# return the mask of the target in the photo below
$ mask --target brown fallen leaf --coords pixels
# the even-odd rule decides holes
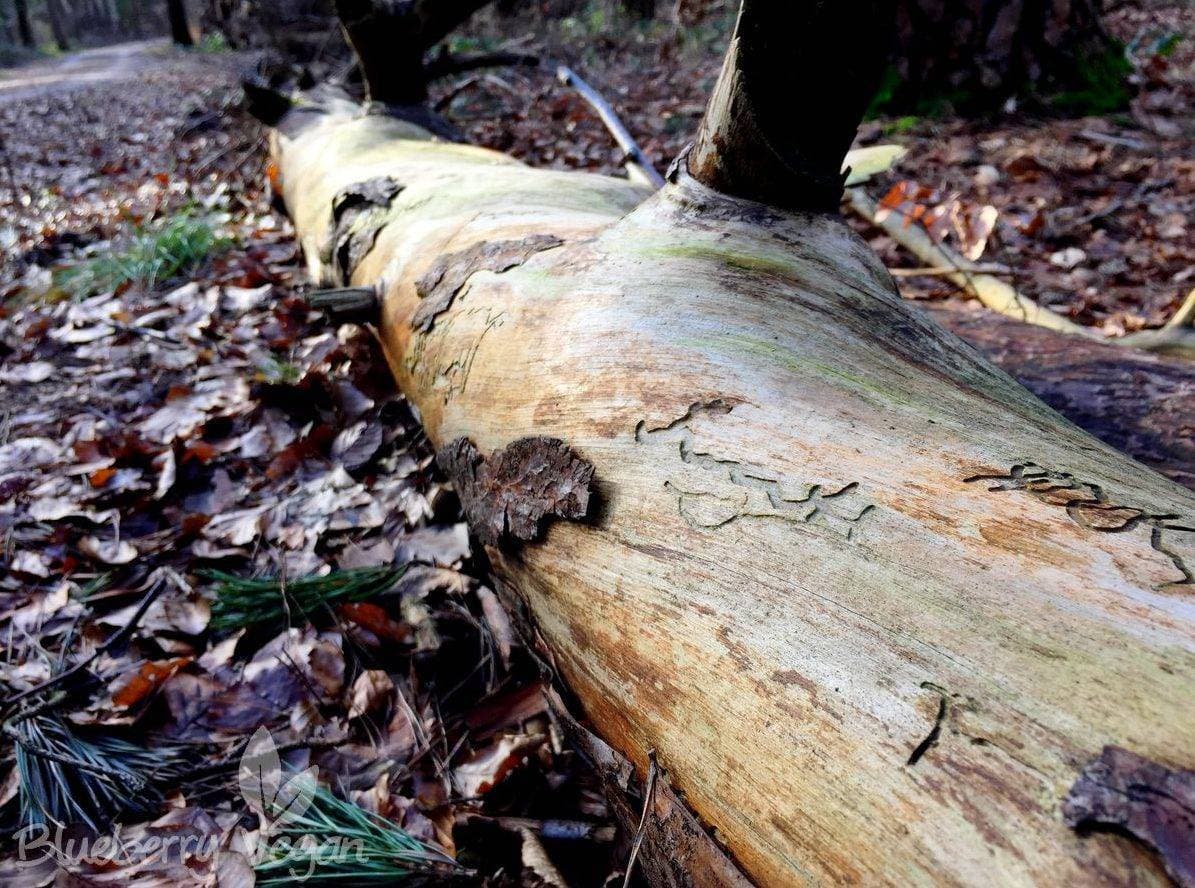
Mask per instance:
[[[158,690],[167,680],[192,661],[191,657],[182,657],[160,662],[146,661],[134,672],[117,682],[113,687],[111,702],[113,706],[119,709],[128,709],[140,704]]]
[[[466,762],[456,767],[453,772],[456,785],[464,798],[473,798],[483,795],[491,790],[522,763],[531,752],[543,745],[546,739],[544,734],[528,735],[507,735],[486,749],[476,754]]]
[[[367,602],[347,602],[338,606],[337,611],[349,621],[369,631],[380,639],[403,643],[410,639],[413,630],[406,624],[392,619],[386,611],[379,605]]]
[[[382,707],[394,692],[395,686],[387,673],[381,670],[364,670],[355,680],[349,692],[348,719],[361,717]]]

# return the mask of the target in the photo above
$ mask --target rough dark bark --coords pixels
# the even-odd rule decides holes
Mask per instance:
[[[943,4],[942,0],[900,0],[895,55],[895,71],[899,76],[899,86],[892,84],[891,107],[915,111],[946,101],[963,110],[997,107],[1009,97],[1030,91],[1047,93],[1098,90],[1107,65],[1114,65],[1115,46],[1101,24],[1101,0],[959,0]]]
[[[14,6],[17,30],[17,34],[21,44],[27,47],[33,47],[35,44],[33,33],[29,16],[27,0],[14,0]]]
[[[1177,358],[1168,358],[1061,333],[955,303],[930,303],[925,306],[938,322],[976,347],[987,357],[1054,409],[1090,433],[1186,487],[1195,489],[1195,363]]]
[[[167,0],[167,8],[171,31],[172,40],[176,45],[188,47],[194,45],[194,40],[189,23],[185,0]]]
[[[426,102],[428,77],[424,67],[424,54],[452,30],[493,0],[335,0],[335,7],[347,40],[357,56],[366,83],[368,100],[392,106],[413,106]]]
[[[687,157],[688,171],[702,183],[720,192],[785,209],[834,211],[841,201],[843,181],[840,167],[864,111],[872,99],[884,62],[884,50],[890,38],[895,0],[863,0],[854,4],[823,0],[807,3],[744,2],[720,80],[696,141]],[[794,102],[793,84],[802,84],[800,105]]]

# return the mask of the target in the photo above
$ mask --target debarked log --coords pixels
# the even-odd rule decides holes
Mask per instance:
[[[713,190],[679,164],[657,194],[620,179],[531,169],[489,150],[434,141],[421,128],[328,98],[296,107],[273,135],[282,189],[314,276],[335,284],[377,287],[382,296],[379,330],[391,368],[451,468],[461,466],[497,578],[520,597],[592,726],[645,775],[652,750],[672,787],[756,884],[1165,884],[1174,843],[1075,830],[1063,809],[1085,769],[1111,745],[1152,763],[1175,786],[1195,767],[1195,495],[1068,423],[966,344],[902,302],[881,263],[836,215],[799,208],[828,203],[828,168],[816,150],[778,208]],[[384,197],[346,226],[333,210],[365,182]],[[704,165],[732,182],[733,165],[712,162],[707,145]],[[328,250],[346,236],[363,249]]]

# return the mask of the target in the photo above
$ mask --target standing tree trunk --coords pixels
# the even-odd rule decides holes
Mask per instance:
[[[654,18],[656,11],[656,0],[620,0],[621,7],[626,12],[636,17],[643,19],[649,19]]]
[[[173,43],[177,45],[187,47],[193,46],[195,41],[189,21],[187,8],[185,0],[167,0],[167,9]]]
[[[899,0],[894,67],[900,83],[889,83],[891,108],[927,111],[944,102],[964,110],[984,110],[1000,106],[1006,99],[1032,92],[1094,103],[1123,96],[1127,63],[1101,23],[1101,0],[923,0]]]
[[[63,52],[69,51],[70,43],[66,27],[66,13],[62,0],[46,0],[47,14],[53,38],[58,49]]]
[[[346,37],[356,54],[367,86],[368,100],[385,105],[407,107],[419,105],[427,100],[427,82],[423,61],[425,53],[443,39],[457,26],[493,0],[413,0],[401,3],[391,3],[384,0],[333,0]]]
[[[874,45],[885,33],[882,2],[787,4],[748,0],[698,143],[659,193],[600,176],[531,169],[488,150],[433,141],[421,127],[329,98],[300,102],[273,134],[281,186],[312,273],[328,282],[380,288],[379,332],[393,373],[418,410],[490,559],[502,593],[529,620],[590,723],[644,775],[654,763],[756,884],[1165,884],[1163,862],[1182,876],[1194,841],[1188,804],[1195,763],[1195,496],[1066,422],[969,347],[902,302],[880,261],[826,205],[875,60],[833,46]],[[648,810],[644,860],[651,885],[726,884],[693,868],[690,852],[701,829],[681,823],[657,797]],[[1161,849],[1164,862],[1125,837],[1071,829],[1105,815]],[[1117,751],[1085,769],[1111,744],[1158,762],[1152,767]]]

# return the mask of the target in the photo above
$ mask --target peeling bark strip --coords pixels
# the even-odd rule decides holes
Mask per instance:
[[[1067,824],[1073,828],[1095,825],[1118,827],[1153,847],[1162,857],[1167,871],[1182,888],[1195,888],[1195,771],[1180,770],[1174,771],[1127,750],[1107,745],[1101,755],[1084,768],[1063,804],[1063,815]]]
[[[505,272],[526,262],[533,254],[562,245],[564,241],[551,235],[532,235],[519,240],[482,242],[466,249],[443,256],[416,283],[417,292],[422,301],[413,318],[412,327],[426,333],[432,328],[436,318],[450,307],[453,301],[472,275],[480,271]]]
[[[372,247],[384,222],[383,212],[405,187],[389,177],[378,177],[348,186],[338,192],[333,199],[331,231],[322,251],[324,264],[333,266],[338,270],[340,279],[337,283],[348,283],[355,267]]]
[[[468,438],[459,438],[439,450],[436,459],[454,483],[471,526],[485,545],[496,546],[507,539],[530,543],[541,536],[545,519],[552,516],[573,520],[583,519],[587,515],[594,467],[557,438],[529,437],[518,440],[485,458]]]

